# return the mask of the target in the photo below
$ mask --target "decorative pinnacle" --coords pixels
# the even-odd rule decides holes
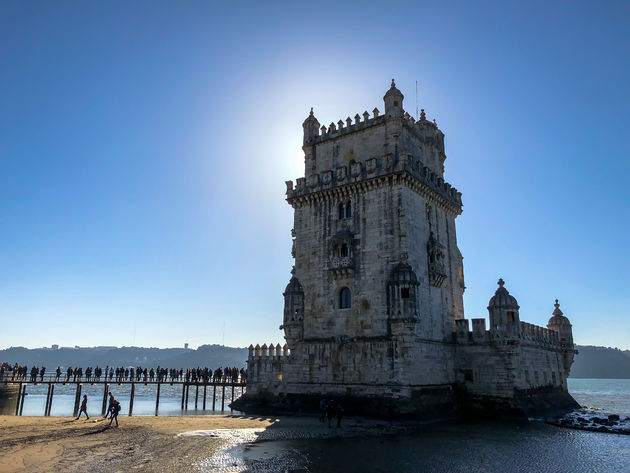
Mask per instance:
[[[555,309],[559,309],[559,305],[560,307],[558,300],[559,299],[555,299],[555,303],[554,305]]]
[[[310,111],[310,115],[311,117],[314,116],[313,107],[311,107]]]
[[[426,116],[425,111],[424,109],[421,109],[420,119],[422,120],[426,120]]]
[[[392,78],[391,87],[391,88],[395,88],[395,83],[394,78]]]
[[[503,279],[501,278],[499,279],[497,284],[498,284],[502,289],[505,283]]]

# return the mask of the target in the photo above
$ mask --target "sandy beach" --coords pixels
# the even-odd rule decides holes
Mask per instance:
[[[0,444],[2,448],[0,459],[0,473],[45,472],[92,472],[106,471],[110,473],[135,471],[140,472],[178,472],[197,471],[195,465],[201,460],[210,456],[222,447],[225,441],[221,438],[205,435],[176,435],[181,433],[202,430],[231,429],[264,429],[275,423],[277,419],[261,417],[200,416],[160,417],[120,417],[118,428],[108,427],[109,421],[99,417],[77,420],[66,417],[30,417],[0,416]]]

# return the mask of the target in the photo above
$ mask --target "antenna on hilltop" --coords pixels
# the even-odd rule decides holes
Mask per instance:
[[[418,81],[416,80],[415,98],[416,100],[416,120],[420,119],[419,118],[418,107]]]

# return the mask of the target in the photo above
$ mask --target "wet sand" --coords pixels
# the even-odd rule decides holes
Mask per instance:
[[[120,417],[118,428],[108,426],[109,422],[101,417],[93,417],[76,421],[72,418],[60,417],[30,417],[0,416],[0,443],[2,450],[0,457],[0,473],[61,472],[68,473],[88,471],[92,473],[106,472],[110,473],[135,471],[140,472],[179,472],[197,471],[196,465],[224,447],[226,439],[205,435],[176,435],[187,432],[226,429],[265,429],[278,421],[274,418],[229,416],[210,416],[150,417]]]

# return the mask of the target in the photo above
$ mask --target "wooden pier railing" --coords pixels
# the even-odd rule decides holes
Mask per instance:
[[[207,393],[208,387],[212,387],[212,410],[215,411],[217,387],[221,389],[221,411],[225,411],[226,388],[231,389],[231,402],[235,401],[235,394],[243,395],[246,389],[246,380],[240,377],[235,380],[230,377],[217,380],[210,378],[206,380],[166,379],[136,379],[109,377],[101,379],[93,376],[89,378],[84,377],[68,379],[64,376],[58,377],[53,373],[42,377],[38,376],[34,381],[30,376],[21,379],[6,375],[0,378],[0,383],[7,385],[19,385],[15,415],[22,415],[25,397],[27,396],[27,386],[48,385],[44,412],[44,416],[50,416],[55,386],[60,385],[76,385],[76,390],[74,403],[73,416],[78,415],[81,398],[81,393],[83,384],[96,385],[103,385],[102,411],[101,415],[105,416],[107,405],[107,398],[110,386],[115,385],[130,385],[129,406],[128,416],[132,416],[136,384],[157,386],[156,395],[155,414],[157,417],[159,410],[161,385],[182,385],[181,406],[182,410],[188,410],[190,389],[192,385],[195,389],[195,396],[194,407],[198,409],[199,395],[199,388],[203,387],[202,400],[202,409],[206,411]]]

